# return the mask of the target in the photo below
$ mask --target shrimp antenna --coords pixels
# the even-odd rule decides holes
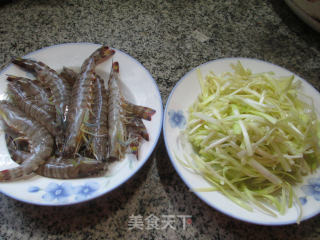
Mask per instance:
[[[112,61],[111,68],[110,75],[113,74],[113,70],[114,72],[113,68],[113,64],[114,62],[112,58]]]

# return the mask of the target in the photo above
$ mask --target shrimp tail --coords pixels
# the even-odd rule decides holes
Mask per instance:
[[[128,146],[129,150],[129,153],[134,154],[137,160],[138,158],[139,160],[139,150],[141,143],[141,137],[137,136],[139,135],[133,134],[129,134],[129,140],[130,142]]]
[[[35,72],[35,68],[34,61],[27,59],[25,59],[20,57],[16,57],[12,59],[12,63],[13,63],[18,66],[26,70],[31,72]]]
[[[142,141],[143,138],[147,141],[149,140],[149,136],[146,128],[141,119],[137,118],[134,118],[129,120],[131,121],[126,123],[126,128],[128,136],[128,147],[127,151],[135,155],[138,160],[139,158],[139,151]]]
[[[7,76],[7,80],[10,82],[12,82],[17,81],[20,77],[13,75],[8,74]]]
[[[0,171],[0,181],[8,181],[12,179],[16,179],[22,176],[23,176],[23,169],[20,167],[16,167],[14,168],[8,169]]]
[[[157,112],[154,109],[147,107],[136,105],[127,101],[128,100],[122,99],[122,105],[125,110],[127,113],[137,117],[140,118],[150,121],[151,121],[152,116]]]
[[[136,133],[147,141],[149,141],[149,135],[147,130],[143,122],[140,118],[132,117],[128,117],[125,122],[125,123],[127,127],[128,131],[130,131],[134,130]]]

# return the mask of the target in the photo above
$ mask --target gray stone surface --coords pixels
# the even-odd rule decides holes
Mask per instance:
[[[184,0],[158,1],[147,0],[139,1],[129,0],[125,1],[71,0],[66,1],[40,0],[25,0],[5,1],[1,0],[0,5],[0,66],[5,66],[13,56],[22,56],[43,47],[68,42],[88,42],[106,44],[126,52],[138,60],[151,72],[159,87],[164,103],[173,87],[184,74],[196,66],[213,59],[238,56],[256,58],[271,62],[291,70],[308,81],[319,90],[320,86],[320,34],[311,29],[292,13],[283,1],[271,0],[267,1],[247,0],[188,1]],[[161,138],[157,147],[146,165],[130,180],[112,193],[80,205],[63,207],[40,207],[18,202],[0,193],[0,239],[231,239],[320,239],[320,216],[315,217],[298,225],[275,227],[259,226],[237,221],[209,207],[188,190],[171,165]],[[128,230],[129,216],[139,214],[146,217],[152,214],[159,217],[163,215],[192,215],[192,222],[183,231],[181,223],[176,229]]]

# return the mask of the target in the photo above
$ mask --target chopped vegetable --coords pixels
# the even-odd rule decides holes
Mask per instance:
[[[249,69],[245,69],[239,61],[236,65],[230,64],[234,71],[217,75],[212,72],[203,79],[199,69],[198,74],[201,92],[194,104],[190,107],[187,127],[184,133],[193,147],[194,153],[189,156],[184,155],[184,166],[198,173],[211,184],[213,188],[204,189],[220,191],[236,203],[248,210],[253,206],[272,216],[278,216],[274,213],[275,208],[280,214],[284,214],[287,208],[291,207],[293,202],[300,206],[292,187],[302,180],[302,176],[312,173],[318,166],[320,162],[319,133],[319,125],[313,104],[303,100],[308,98],[299,91],[300,82],[294,79],[294,76],[284,77],[277,77],[273,72],[268,72],[253,74]],[[302,214],[300,210],[299,222]]]

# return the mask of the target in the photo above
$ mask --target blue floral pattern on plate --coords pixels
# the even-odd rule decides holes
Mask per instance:
[[[80,201],[81,200],[85,199],[89,197],[95,193],[98,189],[99,188],[99,184],[96,182],[88,182],[81,186],[77,186],[74,188],[76,196],[75,199]]]
[[[66,202],[68,198],[72,193],[72,187],[70,183],[64,183],[60,184],[54,183],[50,182],[52,183],[49,183],[45,190],[46,193],[41,197],[46,201],[52,201],[56,200],[60,202]]]
[[[29,187],[28,191],[32,193],[34,192],[38,192],[40,189],[40,188],[36,186],[32,186],[30,187]]]
[[[41,196],[44,201],[49,202],[57,201],[59,203],[64,203],[74,201],[78,201],[83,200],[92,196],[99,190],[99,183],[92,181],[90,182],[86,182],[85,184],[77,186],[73,186],[71,183],[65,182],[60,184],[52,182],[51,182],[43,189],[37,186],[32,186],[28,188],[28,193],[34,193],[43,192],[45,193]]]
[[[302,205],[305,205],[307,202],[307,198],[305,197],[299,197],[299,200]]]
[[[308,181],[309,184],[302,186],[301,189],[307,196],[313,196],[315,200],[320,201],[320,177],[316,178],[310,178]]]
[[[169,122],[171,127],[174,128],[178,127],[179,128],[183,128],[186,124],[186,118],[185,118],[183,113],[182,110],[176,110],[178,111],[171,110],[168,112],[169,118]]]

